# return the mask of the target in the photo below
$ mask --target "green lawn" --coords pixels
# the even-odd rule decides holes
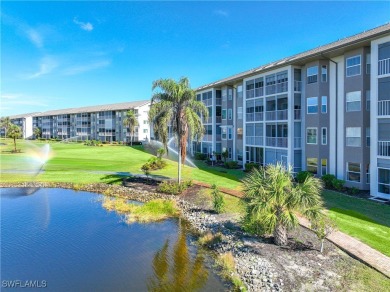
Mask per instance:
[[[34,145],[41,147],[46,143],[40,142],[27,142],[23,140],[17,140],[17,148],[22,150],[22,153],[13,154],[9,152],[13,147],[13,142],[9,139],[1,139],[0,142],[7,145],[0,145],[1,155],[1,181],[18,182],[35,180],[36,181],[71,182],[77,183],[110,182],[118,180],[118,176],[109,174],[115,172],[129,172],[133,174],[142,174],[141,167],[152,155],[144,151],[142,146],[134,146],[134,147],[107,145],[103,147],[93,147],[75,143],[70,144],[51,142],[50,145],[52,153],[52,157],[43,167],[44,171],[36,176],[22,172],[29,170],[38,170],[39,166],[31,157],[34,155]],[[233,189],[239,188],[240,182],[239,178],[243,176],[242,171],[234,170],[228,170],[221,168],[212,168],[201,162],[197,163],[199,168],[195,168],[184,166],[182,175],[186,179],[191,179],[201,181],[212,184],[216,183],[221,186]],[[152,172],[152,175],[159,175],[172,178],[177,177],[177,163],[173,161],[168,160],[168,165],[165,169]]]
[[[355,198],[343,195],[336,192],[328,191],[324,191],[323,196],[326,206],[329,211],[329,215],[336,223],[340,231],[350,235],[358,239],[388,256],[390,256],[390,206],[364,199]]]

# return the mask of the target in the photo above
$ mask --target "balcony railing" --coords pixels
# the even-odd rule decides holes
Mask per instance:
[[[266,120],[276,120],[276,111],[266,111]]]
[[[202,141],[207,142],[212,141],[213,136],[208,134],[205,134],[203,137]]]
[[[253,98],[254,96],[254,89],[250,89],[252,90],[246,90],[246,98],[248,99],[249,98]]]
[[[212,104],[212,99],[210,98],[208,99],[204,99],[203,102],[205,105],[206,106],[211,106]]]
[[[382,101],[378,101],[378,115],[381,116],[385,116],[390,115],[390,100],[380,100]]]
[[[276,84],[272,84],[274,85],[270,85],[266,86],[266,95],[275,94],[276,92]]]
[[[220,116],[216,116],[216,123],[221,123],[222,119],[222,117]]]
[[[294,137],[294,148],[301,148],[302,140],[302,138],[300,137]]]
[[[287,120],[288,118],[288,110],[286,109],[284,110],[277,110],[277,119],[280,120]]]
[[[299,92],[302,90],[302,81],[294,81],[294,91]]]
[[[246,139],[246,144],[249,145],[262,146],[263,144],[263,137],[257,136],[247,136]]]
[[[288,138],[286,137],[266,137],[266,146],[277,147],[282,147],[284,148],[288,146]]]
[[[209,117],[206,119],[207,118],[203,118],[203,123],[206,124],[212,123],[212,117]]]
[[[222,99],[220,98],[216,98],[216,105],[219,106],[222,104]]]
[[[255,88],[255,97],[259,97],[264,95],[264,88],[262,87],[258,87],[260,88]]]
[[[264,113],[262,112],[255,112],[255,121],[263,121],[264,117]]]
[[[294,112],[294,119],[296,120],[300,120],[301,118],[301,110],[299,109],[295,109]]]
[[[378,156],[383,156],[390,157],[390,141],[378,141]]]
[[[379,60],[378,63],[378,75],[383,75],[390,74],[390,58],[386,58],[388,59]]]
[[[286,80],[285,82],[277,83],[276,90],[277,93],[285,92],[288,91],[288,83]]]

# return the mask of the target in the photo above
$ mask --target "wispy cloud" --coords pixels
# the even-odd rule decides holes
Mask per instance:
[[[34,106],[47,107],[48,103],[47,102],[51,99],[49,98],[45,98],[33,96],[31,96],[19,93],[2,93],[1,96],[2,101],[1,104],[1,108],[4,109],[10,109],[14,108],[18,106]]]
[[[26,27],[26,28],[24,31],[29,40],[38,48],[42,48],[44,44],[42,34],[40,33],[35,29],[30,27]]]
[[[73,75],[80,74],[85,72],[90,71],[109,66],[111,63],[111,61],[109,60],[102,60],[100,61],[96,61],[88,64],[73,66],[68,68],[63,71],[64,75]]]
[[[229,12],[228,12],[225,10],[215,10],[214,13],[215,14],[220,16],[227,17],[229,16]]]
[[[50,73],[56,68],[58,67],[58,63],[54,58],[50,56],[45,56],[47,57],[42,58],[39,65],[39,70],[36,72],[25,76],[25,79],[34,79]]]
[[[80,28],[86,31],[92,31],[94,29],[93,25],[89,22],[85,22],[77,21],[79,20],[75,17],[73,20],[74,23],[80,26]]]

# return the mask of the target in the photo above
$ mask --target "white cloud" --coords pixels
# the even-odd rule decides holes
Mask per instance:
[[[50,73],[57,67],[58,67],[58,65],[57,61],[53,58],[49,56],[47,56],[43,58],[42,59],[39,66],[39,70],[36,72],[27,76],[26,75],[26,79],[34,79]]]
[[[70,67],[64,70],[64,75],[74,75],[101,68],[109,66],[111,63],[111,61],[107,60],[101,60],[103,61],[98,61],[87,64],[75,66]]]
[[[13,94],[2,94],[1,97],[2,100],[10,100],[18,98],[22,96],[21,94],[11,93]]]
[[[215,10],[214,13],[215,14],[220,16],[227,17],[229,16],[229,13],[227,11],[223,10]]]
[[[28,27],[25,29],[25,33],[30,41],[38,48],[42,48],[43,46],[43,38],[42,36],[37,30],[30,27]]]
[[[50,99],[33,96],[30,96],[18,93],[2,93],[1,96],[2,101],[0,106],[4,109],[14,108],[18,106],[26,105],[31,106],[39,106],[46,107],[48,106],[47,101],[50,100]]]
[[[73,22],[76,24],[80,26],[80,28],[86,31],[92,31],[94,29],[93,25],[89,22],[82,22],[77,20],[77,18],[75,18],[74,17]]]

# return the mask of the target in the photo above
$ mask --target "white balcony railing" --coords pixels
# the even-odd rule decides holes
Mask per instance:
[[[390,74],[390,58],[386,58],[388,59],[379,60],[378,63],[378,75],[383,75]]]
[[[294,137],[294,148],[301,148],[302,140],[302,138],[300,137]]]
[[[262,146],[263,144],[263,137],[257,136],[247,136],[246,139],[246,143],[247,145]]]
[[[264,117],[264,113],[262,112],[255,112],[255,121],[263,121]]]
[[[383,156],[390,157],[390,141],[378,141],[378,156]]]
[[[254,96],[254,89],[250,89],[252,90],[246,90],[246,98],[248,99],[249,98],[253,98]]]
[[[262,87],[258,87],[260,88],[255,88],[255,97],[259,97],[264,95],[264,88]]]
[[[266,111],[266,120],[276,120],[276,111]]]
[[[277,120],[287,120],[288,118],[288,110],[286,109],[284,110],[277,110]]]
[[[273,94],[277,93],[276,92],[276,84],[274,84],[266,86],[266,95]]]
[[[207,142],[212,141],[213,136],[208,134],[205,134],[203,137],[202,141]]]
[[[211,106],[212,104],[212,99],[210,98],[208,99],[204,99],[203,102],[205,105],[206,106]]]
[[[381,116],[385,116],[390,115],[390,100],[380,100],[382,101],[378,101],[378,115]]]
[[[277,93],[286,92],[288,89],[288,83],[286,80],[285,82],[277,83],[276,89]]]
[[[294,81],[294,91],[299,92],[302,90],[302,81]]]
[[[288,138],[286,137],[266,137],[266,146],[277,147],[282,147],[284,148],[288,146]]]
[[[223,103],[222,102],[221,98],[216,98],[216,105],[219,106]]]
[[[222,119],[222,117],[220,116],[216,116],[216,123],[221,123]]]

